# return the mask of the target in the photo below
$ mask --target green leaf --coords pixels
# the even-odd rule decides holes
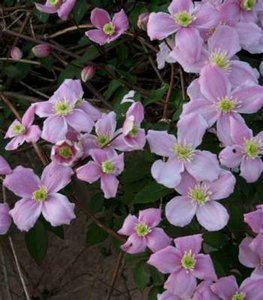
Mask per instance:
[[[149,203],[158,201],[161,198],[173,192],[172,190],[165,187],[159,184],[154,182],[144,187],[141,191],[137,193],[134,199],[133,203]]]
[[[105,95],[106,100],[110,100],[109,99],[120,86],[122,85],[120,81],[113,79],[110,83],[107,90],[104,93],[104,97]]]
[[[145,263],[141,262],[135,266],[133,276],[134,274],[134,280],[136,285],[139,290],[143,291],[149,282],[149,275],[145,270]]]
[[[163,285],[164,281],[164,275],[157,270],[156,268],[149,266],[149,268],[151,276],[153,283],[154,286],[159,286]]]
[[[92,223],[92,224],[88,226],[88,230],[86,235],[86,239],[87,243],[94,245],[102,242],[108,237],[108,233],[107,233],[102,229],[94,223]]]
[[[163,99],[164,95],[165,95],[169,88],[169,86],[168,84],[164,84],[162,87],[156,90],[152,91],[149,97],[144,101],[144,105],[146,106],[150,104],[154,103]]]
[[[27,248],[29,252],[39,266],[41,264],[46,254],[48,245],[48,235],[47,231],[41,221],[38,221],[35,225],[30,231],[25,234],[25,240]]]
[[[86,0],[79,0],[77,1],[76,2],[76,3],[74,7],[73,14],[74,20],[79,24],[81,20],[82,20],[86,13],[88,9],[87,3]]]

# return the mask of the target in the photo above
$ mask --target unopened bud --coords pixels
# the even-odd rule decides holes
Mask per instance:
[[[87,82],[89,80],[94,76],[96,71],[96,67],[92,65],[87,65],[89,66],[84,67],[82,71],[81,72],[81,78],[83,82]]]
[[[14,60],[19,60],[21,59],[23,55],[21,50],[19,50],[21,49],[17,47],[13,47],[11,50],[10,54],[11,58],[16,59]]]
[[[138,18],[137,25],[141,30],[145,30],[145,31],[147,30],[147,26],[149,18],[150,13],[149,12],[145,12],[145,13],[140,14]]]
[[[47,57],[51,52],[50,46],[49,45],[45,43],[40,43],[42,44],[39,44],[33,47],[32,50],[33,54],[37,57],[42,58]]]

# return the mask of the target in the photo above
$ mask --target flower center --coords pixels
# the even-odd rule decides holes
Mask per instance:
[[[12,128],[13,132],[18,135],[20,135],[24,133],[25,133],[26,129],[24,125],[20,123],[16,123]]]
[[[137,234],[139,237],[143,237],[147,235],[151,232],[151,228],[148,226],[144,224],[140,223],[136,225],[135,230]]]
[[[72,150],[70,146],[65,145],[61,147],[60,147],[58,151],[59,156],[60,156],[66,159],[71,158],[73,154]]]
[[[137,136],[138,132],[139,131],[137,126],[135,124],[132,129],[129,133],[129,136],[133,138],[135,138]]]
[[[66,101],[59,101],[61,102],[56,102],[54,105],[54,109],[57,115],[62,116],[66,116],[72,112],[73,111],[73,107]]]
[[[105,135],[99,135],[98,137],[97,135],[96,141],[98,145],[102,148],[106,146],[111,140],[111,138],[109,136]]]
[[[192,271],[193,271],[196,265],[196,262],[195,255],[193,255],[191,249],[190,251],[186,251],[184,254],[184,255],[181,260],[182,267],[187,270]]]
[[[263,148],[263,143],[259,140],[254,139],[256,138],[250,138],[252,139],[245,140],[244,149],[245,154],[250,158],[253,159],[257,158],[262,152]]]
[[[193,158],[194,154],[194,150],[189,145],[177,144],[176,144],[173,150],[179,160],[188,161],[189,161]]]
[[[228,113],[233,111],[238,105],[238,102],[234,100],[231,98],[226,97],[222,99],[217,103],[217,109],[222,112],[224,113]]]
[[[255,0],[242,0],[241,3],[241,8],[245,10],[250,11],[256,6],[257,1]]]
[[[198,184],[193,187],[195,188],[190,188],[188,194],[191,199],[198,204],[202,205],[203,204],[210,200],[210,197],[211,193],[206,186],[201,184]]]
[[[80,107],[84,100],[82,99],[78,99],[75,104],[75,108],[76,108]]]
[[[42,202],[46,200],[48,196],[48,189],[44,186],[41,187],[37,190],[34,192],[33,193],[33,199],[38,202]]]
[[[244,300],[246,296],[246,294],[242,292],[240,293],[236,293],[236,294],[232,296],[232,300]]]
[[[225,70],[229,70],[230,66],[230,61],[227,56],[227,51],[222,50],[218,49],[212,52],[209,58],[209,60],[210,62],[215,64],[221,68]]]
[[[102,171],[107,174],[109,174],[113,173],[114,169],[114,165],[112,161],[111,160],[107,160],[103,162],[102,165]]]
[[[180,26],[185,27],[189,26],[193,21],[194,19],[194,17],[186,11],[184,11],[177,13],[175,16],[175,20]]]
[[[56,7],[60,6],[60,4],[61,0],[50,0],[47,2],[51,5],[49,6]]]
[[[111,35],[115,33],[115,27],[113,23],[112,22],[105,24],[103,27],[103,32],[107,35]]]

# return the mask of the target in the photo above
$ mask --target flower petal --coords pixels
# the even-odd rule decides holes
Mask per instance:
[[[118,188],[119,182],[115,175],[107,174],[107,175],[105,174],[101,176],[101,189],[102,189],[104,193],[104,197],[107,199],[116,197],[117,192]]]
[[[11,215],[10,217],[9,211],[9,207],[7,203],[0,203],[0,235],[2,235],[6,234],[12,222]]]
[[[251,159],[244,157],[241,161],[240,172],[241,170],[240,175],[249,183],[256,182],[259,178],[261,174],[263,171],[263,163],[261,159],[259,158]]]
[[[42,134],[42,138],[52,143],[56,143],[58,141],[63,140],[67,137],[66,136],[68,129],[67,123],[64,117],[59,117],[55,115],[48,118],[44,121]]]
[[[91,15],[90,19],[92,24],[96,27],[100,29],[102,29],[104,25],[111,22],[111,19],[109,13],[105,10],[97,7],[91,11]]]
[[[166,247],[171,243],[171,238],[166,234],[162,228],[154,228],[151,232],[151,233],[146,236],[147,243],[147,247],[153,252],[157,252]]]
[[[152,152],[158,155],[168,157],[173,156],[174,154],[172,150],[176,142],[176,140],[175,136],[167,133],[167,131],[161,131],[149,130],[147,136],[147,140],[149,144],[151,151]]]
[[[197,261],[195,269],[193,271],[193,275],[202,280],[216,280],[217,278],[213,264],[211,257],[209,255],[199,254],[196,257],[196,261]]]
[[[129,214],[124,221],[123,225],[122,225],[121,229],[118,230],[118,233],[122,235],[126,235],[128,236],[134,233],[135,233],[135,228],[138,223],[138,218],[136,216]]]
[[[92,129],[94,125],[94,123],[87,113],[79,109],[74,109],[74,111],[66,117],[66,120],[70,126],[78,132],[91,132]]]
[[[176,246],[182,253],[187,252],[191,250],[193,254],[198,254],[201,250],[203,240],[202,235],[203,234],[195,234],[195,235],[180,237],[175,239],[174,241]]]
[[[150,208],[149,209],[141,210],[139,213],[138,221],[143,224],[147,225],[152,228],[153,227],[155,227],[160,223],[161,219],[161,211],[160,209]]]
[[[253,240],[252,238],[248,237],[247,237],[243,239],[239,246],[239,256],[238,256],[240,263],[249,268],[254,268],[258,266],[260,262],[260,256],[251,249],[249,245],[250,245]]]
[[[209,183],[209,189],[212,193],[211,198],[214,200],[218,200],[227,198],[228,196],[234,192],[235,184],[236,184],[236,180],[232,173],[228,171],[222,170],[218,179],[214,181]]]
[[[85,181],[89,183],[92,183],[96,181],[100,178],[101,174],[101,171],[99,165],[94,162],[88,162],[88,163],[80,167],[76,170],[76,174],[77,178],[83,181]]]
[[[140,237],[135,233],[133,233],[128,239],[125,244],[124,244],[121,246],[122,250],[128,253],[133,254],[140,253],[145,251],[147,246],[145,237]]]

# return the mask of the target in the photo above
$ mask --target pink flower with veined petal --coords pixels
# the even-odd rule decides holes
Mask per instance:
[[[98,45],[103,45],[111,42],[117,39],[129,28],[129,24],[128,19],[123,9],[119,12],[114,15],[112,20],[106,10],[98,8],[94,8],[91,13],[91,22],[97,29],[90,30],[85,33],[88,38],[94,42],[100,44]]]
[[[225,72],[216,65],[208,65],[202,69],[200,78],[192,83],[188,89],[188,93],[191,99],[191,101],[183,106],[182,118],[183,117],[193,113],[200,115],[206,120],[210,127],[216,123],[217,129],[217,135],[220,141],[225,145],[232,145],[232,140],[230,136],[230,121],[233,119],[241,124],[245,122],[244,121],[240,114],[249,114],[257,112],[263,105],[263,87],[256,84],[250,81],[245,82],[234,90]]]
[[[123,172],[124,166],[124,154],[117,155],[116,151],[110,151],[99,149],[94,149],[90,151],[90,155],[93,160],[84,165],[80,167],[76,170],[76,174],[78,179],[85,181],[89,183],[92,183],[100,179],[101,188],[104,193],[104,197],[107,199],[112,198],[116,196],[119,183],[117,176]]]
[[[0,175],[7,175],[11,173],[12,171],[12,170],[7,161],[0,155]]]
[[[221,164],[229,168],[236,168],[240,166],[240,175],[249,183],[257,181],[263,171],[263,163],[261,157],[263,153],[263,131],[262,131],[254,137],[252,131],[247,127],[245,123],[241,123],[233,119],[230,120],[229,132],[232,142],[232,144],[228,146],[219,153],[219,159]]]
[[[162,273],[167,274],[171,274],[165,283],[164,286],[169,292],[182,297],[190,298],[192,295],[197,285],[197,279],[206,280],[216,280],[217,277],[214,268],[212,261],[209,255],[205,255],[200,253],[203,239],[201,233],[196,235],[187,236],[176,238],[174,241],[176,247],[169,246],[151,255],[148,261],[149,264],[154,266]]]
[[[15,203],[15,207],[10,212],[14,222],[21,231],[29,231],[34,225],[41,214],[53,226],[59,226],[64,224],[68,224],[75,218],[74,209],[74,204],[69,202],[67,197],[57,192],[70,183],[73,172],[71,168],[51,163],[44,170],[40,179],[38,176],[34,174],[33,170],[19,166],[13,170],[11,174],[7,175],[3,183],[5,187],[6,187],[22,199]]]
[[[101,116],[100,112],[87,102],[83,100],[83,91],[80,80],[65,80],[58,89],[48,101],[41,102],[34,104],[36,108],[36,114],[42,118],[47,118],[44,123],[42,134],[42,138],[52,143],[62,140],[65,140],[67,134],[70,129],[73,129],[78,132],[90,132],[94,125],[95,120]]]
[[[228,277],[223,277],[219,279],[216,283],[212,284],[211,288],[214,293],[220,298],[218,299],[227,300],[262,300],[263,298],[263,291],[262,287],[263,283],[263,279],[253,278],[248,278],[241,283],[240,289],[238,286],[236,280],[234,276],[226,276]]]
[[[10,225],[11,225],[12,221],[11,217],[9,213],[9,207],[7,203],[0,203],[0,235],[2,235],[6,234],[9,229]]]
[[[44,5],[37,3],[35,3],[36,8],[40,11],[49,14],[53,14],[57,13],[59,17],[63,20],[67,20],[69,15],[74,7],[76,2],[76,0],[47,0],[45,4]]]
[[[192,114],[181,119],[177,125],[178,127],[177,138],[165,131],[159,131],[149,130],[147,136],[147,140],[150,146],[151,152],[164,157],[168,157],[168,161],[158,160],[152,165],[151,171],[152,175],[157,182],[171,188],[177,187],[181,180],[181,173],[185,170],[198,180],[212,181],[218,178],[220,171],[219,163],[216,156],[210,152],[197,150],[196,147],[201,144],[203,136],[207,128],[207,124],[204,119],[200,116]]]
[[[134,102],[129,108],[126,114],[126,119],[124,122],[122,129],[122,134],[115,140],[118,142],[119,146],[117,149],[121,151],[128,151],[141,150],[145,147],[146,139],[145,130],[141,128],[141,124],[144,118],[144,109],[143,105],[139,102]]]
[[[250,237],[247,237],[243,239],[239,247],[239,261],[245,266],[249,268],[253,268],[254,270],[251,275],[251,277],[259,277],[263,278],[263,234],[259,234],[254,239]]]
[[[161,210],[159,209],[150,208],[139,212],[139,217],[132,215],[128,215],[123,224],[122,228],[117,233],[124,235],[129,236],[127,242],[123,245],[121,247],[123,250],[131,254],[139,253],[144,252],[147,247],[154,252],[158,251],[166,247],[170,244],[171,240],[168,236],[163,229],[155,227],[161,222]]]
[[[199,30],[206,30],[211,28],[215,26],[218,22],[219,14],[215,7],[211,3],[206,3],[196,9],[193,4],[192,0],[173,0],[168,8],[169,14],[161,12],[157,13],[151,13],[149,17],[147,28],[148,34],[151,40],[157,39],[161,40],[165,38],[174,33],[186,32],[190,31],[195,32],[195,34],[199,35]]]
[[[34,121],[35,111],[35,106],[31,105],[27,111],[25,113],[21,121],[15,120],[9,127],[6,133],[5,138],[12,138],[12,140],[6,145],[5,149],[8,150],[15,150],[25,142],[30,143],[34,143],[38,141],[41,135],[41,131],[38,125],[32,125]]]
[[[170,223],[176,226],[183,227],[190,223],[195,214],[199,223],[209,231],[217,231],[225,227],[228,221],[229,217],[227,210],[219,203],[215,200],[220,200],[228,197],[232,193],[233,193],[236,181],[231,172],[222,170],[218,179],[210,182],[208,181],[202,181],[202,182],[195,180],[192,176],[185,172],[182,175],[181,183],[174,189],[183,196],[177,196],[168,202],[165,209],[165,215]]]

